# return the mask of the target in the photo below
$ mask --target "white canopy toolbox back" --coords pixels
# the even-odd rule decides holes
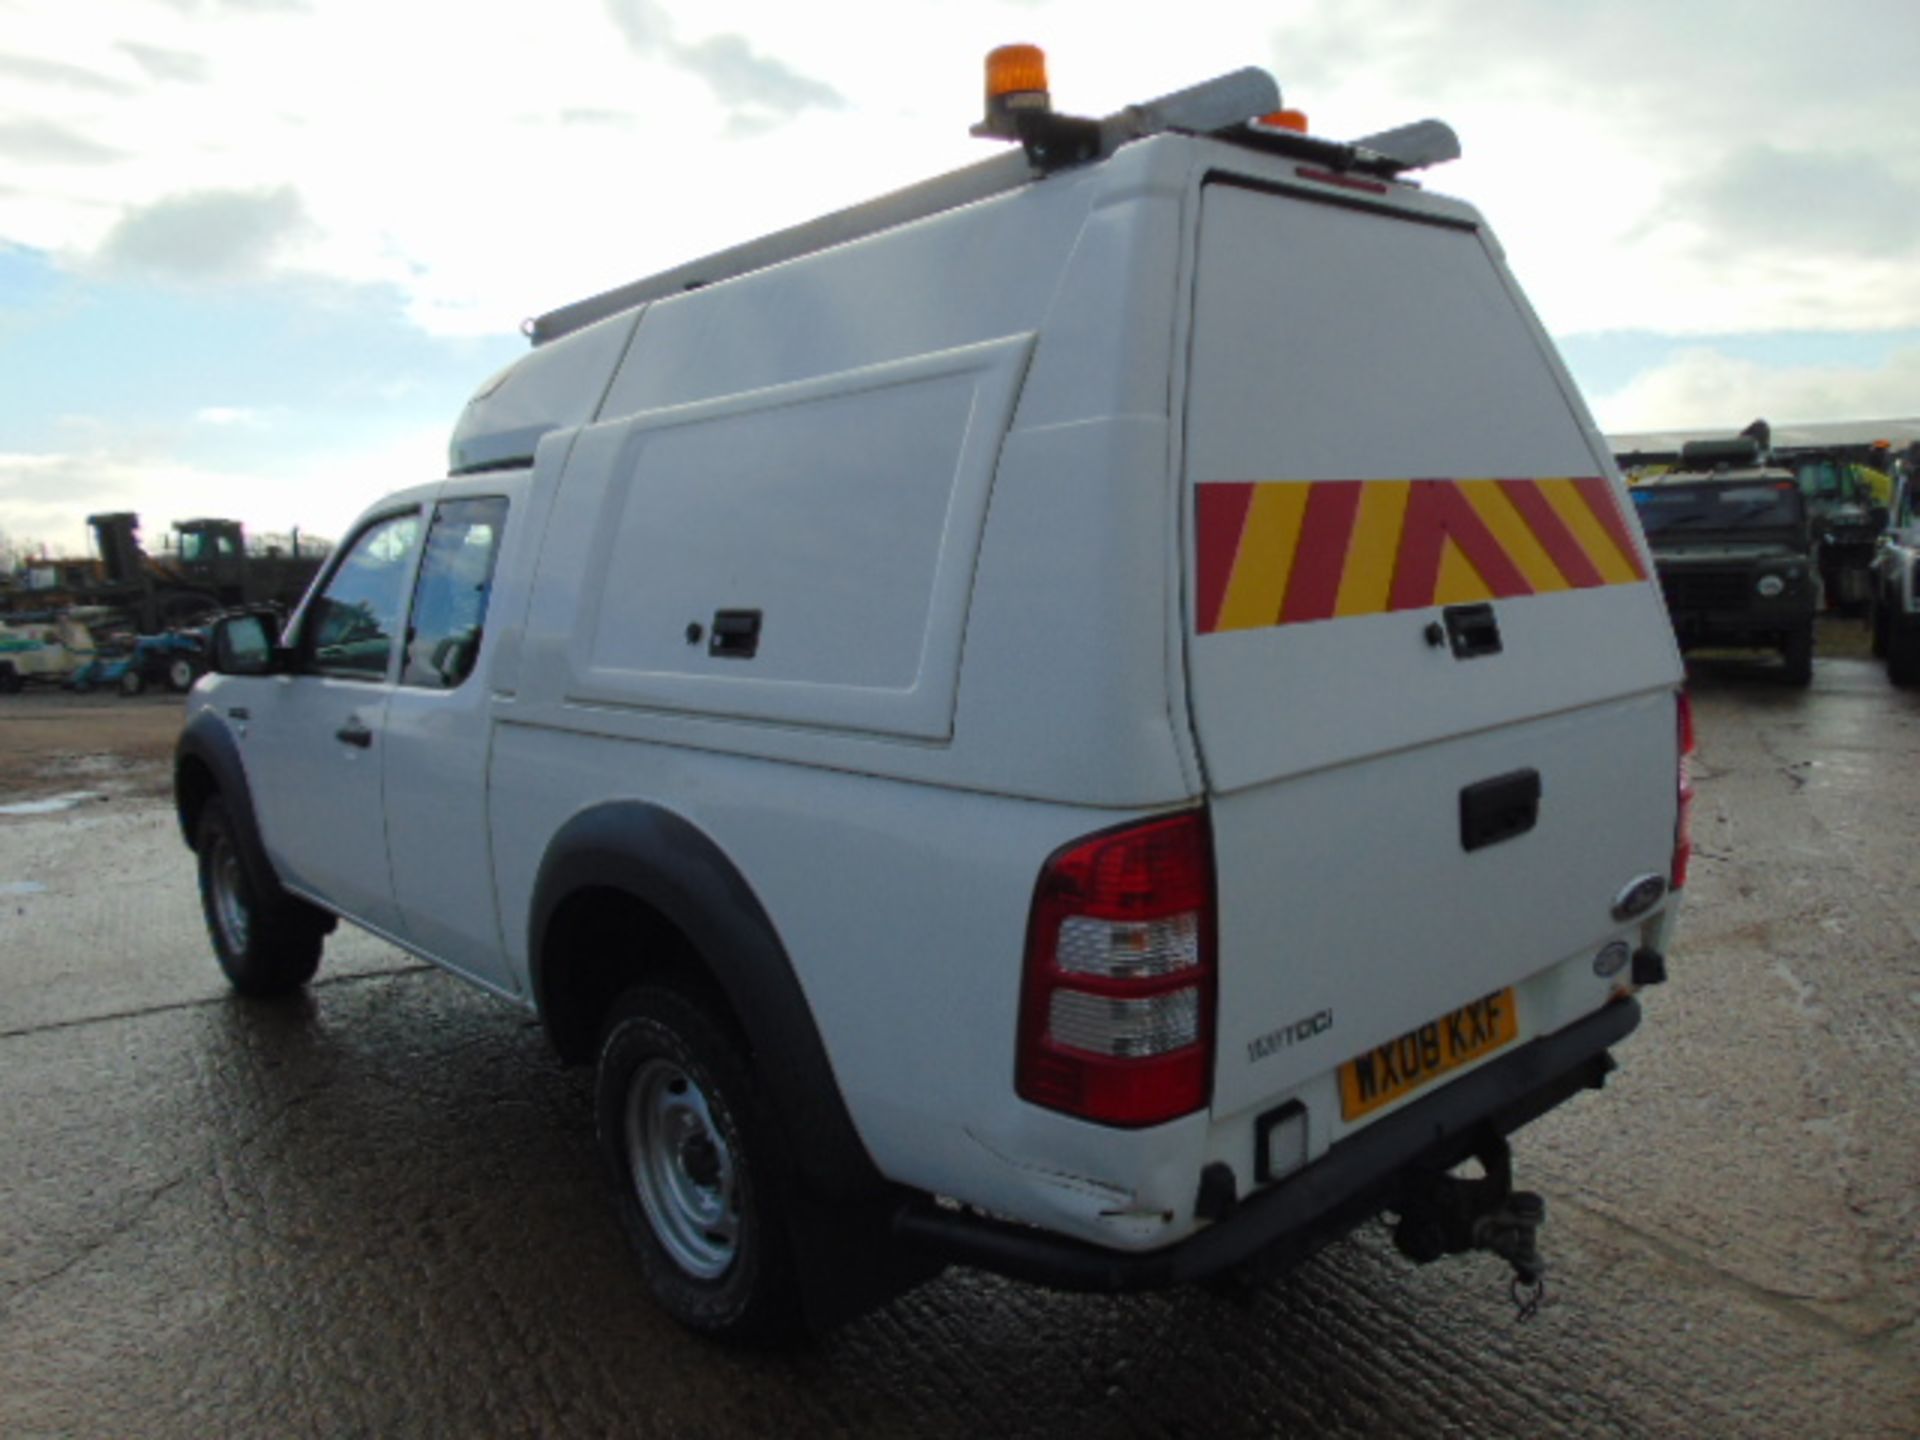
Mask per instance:
[[[1500,1044],[1550,1031],[1606,1001],[1609,983],[1585,963],[1623,932],[1611,909],[1624,887],[1667,870],[1674,838],[1675,656],[1624,497],[1574,393],[1471,211],[1398,205],[1386,185],[1304,169],[1284,185],[1216,172],[1202,188],[1184,440],[1194,519],[1189,697],[1209,793],[1221,911],[1216,1119],[1321,1079],[1308,1113],[1314,1152],[1418,1087],[1335,1097],[1331,1069],[1477,1000],[1522,988],[1502,1009]],[[1527,983],[1572,960],[1584,978],[1573,991]]]

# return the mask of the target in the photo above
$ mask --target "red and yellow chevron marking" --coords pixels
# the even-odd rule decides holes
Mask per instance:
[[[1205,633],[1291,624],[1643,581],[1648,568],[1604,477],[1205,483],[1196,489],[1198,544],[1198,632]]]

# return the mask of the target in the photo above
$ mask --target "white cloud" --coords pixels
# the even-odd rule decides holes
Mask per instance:
[[[264,414],[258,410],[245,407],[207,406],[196,411],[193,417],[196,423],[219,428],[235,428],[258,430],[266,428],[268,422]]]
[[[122,152],[93,140],[82,132],[64,125],[40,120],[0,120],[0,157],[26,167],[89,165],[105,165],[123,158]]]
[[[134,87],[122,79],[81,66],[30,56],[0,54],[0,75],[32,86],[85,91],[116,96],[132,93]]]
[[[1879,366],[1772,367],[1729,356],[1708,346],[1683,350],[1611,394],[1587,397],[1602,431],[1616,434],[1667,429],[1738,429],[1758,415],[1776,422],[1909,417],[1920,411],[1920,347],[1895,351]]]
[[[675,18],[656,0],[605,0],[608,15],[636,55],[663,60],[701,79],[728,113],[730,131],[758,130],[811,108],[840,109],[846,104],[844,97],[830,85],[798,71],[781,60],[757,49],[743,34],[725,31],[693,42],[682,39]]]
[[[147,74],[155,79],[187,83],[204,83],[208,74],[208,67],[203,57],[189,52],[133,42],[124,42],[119,49],[132,57]]]
[[[146,206],[126,211],[101,240],[93,260],[110,272],[198,282],[227,282],[259,278],[315,229],[297,192],[290,186],[254,191],[203,191],[171,195]]]

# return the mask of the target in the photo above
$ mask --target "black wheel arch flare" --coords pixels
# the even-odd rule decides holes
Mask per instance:
[[[218,794],[230,816],[250,883],[260,895],[273,895],[281,889],[258,830],[244,763],[235,736],[214,712],[203,709],[187,723],[176,745],[174,768],[176,815],[187,847],[197,850],[199,817],[206,801]]]
[[[786,1134],[802,1180],[818,1196],[855,1198],[885,1187],[851,1120],[807,999],[772,923],[746,879],[711,837],[682,817],[647,801],[617,801],[595,806],[573,817],[554,835],[538,870],[529,917],[528,950],[532,993],[550,1037],[567,1054],[554,987],[564,962],[546,951],[557,914],[569,898],[590,890],[614,891],[651,909],[683,936],[743,1030],[766,1096]]]

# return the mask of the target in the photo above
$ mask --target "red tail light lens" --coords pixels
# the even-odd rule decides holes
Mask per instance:
[[[1210,1099],[1215,994],[1214,883],[1209,828],[1201,811],[1091,835],[1053,855],[1038,877],[1029,925],[1017,1054],[1016,1092],[1031,1103],[1101,1123],[1129,1127],[1154,1125],[1203,1108]]]
[[[1692,850],[1692,813],[1695,795],[1691,772],[1691,760],[1696,748],[1695,729],[1690,697],[1682,691],[1677,697],[1678,729],[1678,746],[1677,785],[1678,799],[1674,845],[1669,887],[1676,892],[1686,886]]]

